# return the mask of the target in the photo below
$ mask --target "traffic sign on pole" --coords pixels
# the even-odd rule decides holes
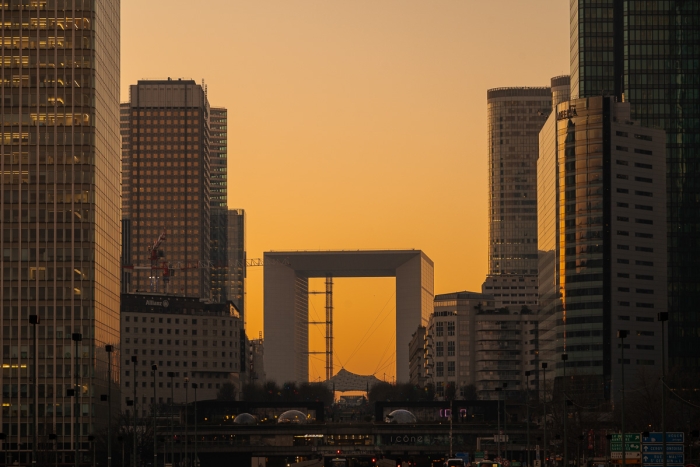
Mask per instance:
[[[638,442],[625,442],[625,450],[628,452],[640,452],[641,448],[641,444]],[[622,443],[613,441],[610,444],[610,448],[611,452],[622,451]]]
[[[684,432],[666,432],[666,443],[684,443]],[[648,437],[643,437],[642,442],[645,444],[653,444],[662,443],[662,432],[651,432]]]
[[[663,444],[644,444],[641,450],[645,453],[663,453]],[[684,446],[679,444],[667,444],[666,449],[667,453],[680,453],[684,452]]]
[[[634,442],[638,443],[642,441],[641,437],[642,439],[641,433],[626,433],[625,436],[625,441],[629,443],[630,442]],[[622,440],[622,435],[619,433],[613,433],[611,439],[612,442],[621,442]]]
[[[663,464],[663,455],[660,453],[655,453],[647,454],[643,454],[642,459],[645,465]],[[672,453],[666,455],[667,465],[684,465],[684,455],[681,453]]]

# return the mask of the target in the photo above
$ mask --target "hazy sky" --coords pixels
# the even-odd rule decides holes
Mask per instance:
[[[127,102],[129,85],[143,78],[190,78],[207,83],[211,105],[228,107],[229,207],[246,209],[248,258],[258,258],[268,250],[365,249],[422,249],[435,263],[435,293],[480,289],[487,270],[487,204],[486,89],[498,87],[548,85],[550,77],[569,73],[568,0],[204,0],[122,0],[122,100]],[[389,379],[394,375],[394,279],[338,279],[335,288],[335,367]],[[248,269],[247,319],[248,335],[255,338],[262,329],[262,267]],[[312,351],[324,351],[322,327],[310,330]],[[311,319],[322,320],[324,298],[312,298]],[[323,374],[323,356],[311,357],[311,379]]]

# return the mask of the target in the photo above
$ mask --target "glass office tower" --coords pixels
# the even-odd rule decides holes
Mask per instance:
[[[630,377],[641,371],[654,373],[659,367],[661,337],[655,321],[656,313],[666,311],[666,264],[665,156],[665,135],[662,130],[643,127],[629,120],[630,103],[616,103],[613,97],[598,97],[559,103],[540,133],[540,157],[538,163],[538,215],[540,246],[539,288],[540,292],[539,357],[550,366],[558,385],[565,371],[561,354],[568,354],[566,375],[576,381],[566,392],[601,401],[618,399],[621,364],[616,329],[630,330],[625,361]]]
[[[640,121],[642,125],[662,128],[666,131],[668,240],[669,363],[695,369],[700,365],[700,313],[694,310],[700,299],[700,193],[700,56],[700,5],[697,1],[668,0],[660,1],[621,0],[571,0],[571,62],[572,96],[585,98],[600,95],[614,95],[631,103],[631,120]]]
[[[0,23],[2,27],[0,106],[1,119],[0,158],[0,279],[2,294],[0,346],[2,350],[0,427],[5,438],[0,456],[4,465],[31,463],[32,448],[54,445],[49,435],[56,435],[57,463],[73,464],[74,446],[82,450],[80,462],[89,462],[89,437],[106,428],[108,404],[100,401],[111,379],[113,399],[118,398],[118,353],[112,353],[112,372],[109,380],[106,344],[119,346],[120,214],[119,67],[119,0],[7,0],[0,2]],[[39,450],[37,463],[48,462],[46,449]]]
[[[550,87],[525,88],[527,87],[490,89],[487,93],[488,150],[489,166],[489,275],[513,274],[522,275],[537,275],[537,189],[536,168],[538,153],[538,134],[551,110],[552,93]]]
[[[127,113],[122,114],[123,124],[122,131],[124,148],[123,160],[128,169],[124,171],[123,183],[124,189],[123,214],[131,228],[131,264],[130,291],[170,293],[191,297],[210,298],[211,275],[209,266],[210,256],[210,108],[205,90],[192,80],[143,80],[131,86],[131,98]],[[149,247],[155,243],[164,232],[165,240],[159,250],[163,251],[163,257],[150,258]]]

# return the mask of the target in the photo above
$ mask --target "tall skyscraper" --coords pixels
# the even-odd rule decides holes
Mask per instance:
[[[210,270],[211,276],[211,291],[212,299],[219,302],[228,300],[226,292],[226,278],[229,267],[227,259],[228,241],[227,174],[227,111],[223,108],[212,108],[210,118],[211,141],[210,145],[211,167],[211,226],[210,230],[211,240],[210,254],[211,258]]]
[[[642,369],[656,371],[660,365],[661,330],[655,321],[657,312],[666,311],[666,267],[665,136],[663,130],[646,128],[630,120],[630,104],[616,102],[614,97],[599,96],[560,103],[548,119],[540,135],[540,156],[538,162],[538,212],[540,256],[539,273],[539,358],[547,363],[558,385],[564,372],[562,354],[567,354],[567,376],[576,377],[576,384],[568,386],[567,392],[602,401],[618,398],[622,356],[616,330],[627,330],[625,361],[631,373]]]
[[[551,89],[547,87],[534,88],[505,88],[491,89],[487,93],[489,189],[489,275],[513,274],[522,275],[537,275],[537,186],[536,171],[539,132],[551,110]]]
[[[246,276],[246,217],[244,209],[233,209],[228,211],[227,228],[228,226],[227,243],[228,268],[225,288],[227,299],[233,301],[245,318],[245,296],[246,290],[245,286]]]
[[[700,298],[700,240],[700,104],[700,35],[700,6],[697,1],[571,0],[571,62],[572,96],[584,98],[599,95],[612,95],[630,102],[632,119],[646,126],[663,128],[666,132],[668,227],[668,295],[669,301],[668,352],[670,364],[696,369],[700,364],[700,315],[693,311]]]
[[[131,227],[131,265],[130,291],[173,293],[190,297],[210,298],[210,189],[211,183],[210,150],[210,108],[205,90],[192,80],[169,80],[141,81],[131,86],[129,112],[122,114],[124,151],[123,162],[126,168],[123,175],[123,215]],[[151,257],[150,249],[163,233],[166,239],[162,246],[165,255]]]
[[[113,381],[112,396],[118,396],[120,243],[119,45],[120,41],[119,0],[77,1],[71,2],[3,2],[0,11],[3,38],[0,119],[0,274],[2,305],[0,309],[2,358],[0,423],[5,436],[3,452],[4,464],[31,464],[32,450],[49,443],[49,434],[57,435],[57,463],[73,464],[75,448],[87,450],[89,436],[106,428],[108,405],[99,400]],[[111,376],[105,345],[113,345]],[[69,388],[76,391],[74,397],[66,393]]]

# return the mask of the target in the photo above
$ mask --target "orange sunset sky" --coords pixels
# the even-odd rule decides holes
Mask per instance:
[[[569,72],[569,0],[122,0],[121,97],[128,102],[129,85],[140,79],[189,78],[207,82],[210,104],[228,108],[229,207],[247,210],[247,257],[256,259],[268,250],[389,249],[421,249],[435,262],[435,293],[480,289],[487,270],[487,183],[486,90],[493,87],[549,85],[549,78]],[[391,380],[394,375],[394,279],[335,279],[335,367]],[[257,337],[263,326],[262,268],[249,268],[246,305],[248,337]],[[324,351],[322,326],[311,326],[311,351]],[[311,298],[310,320],[321,320],[324,313],[324,296]],[[310,374],[313,381],[325,372],[323,355],[310,358]],[[321,290],[321,281],[312,283],[311,289]]]

